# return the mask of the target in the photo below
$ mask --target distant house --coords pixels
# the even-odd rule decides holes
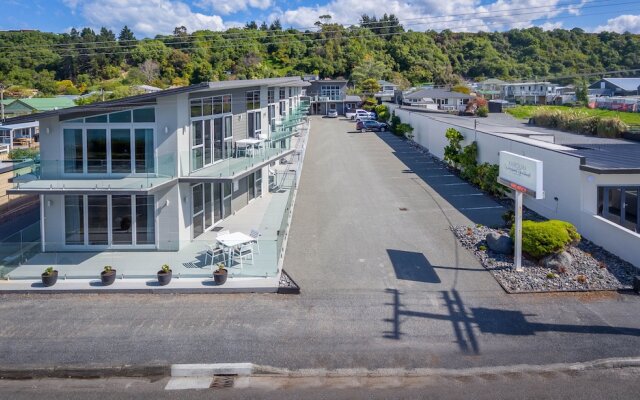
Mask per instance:
[[[499,79],[491,78],[483,81],[479,82],[475,85],[477,93],[481,95],[488,100],[502,98],[502,87],[509,83]]]
[[[430,89],[422,89],[403,95],[403,104],[410,106],[420,107],[433,110],[454,111],[458,110],[459,106],[466,105],[473,97],[473,96],[462,93],[450,91],[451,90],[428,88]]]
[[[380,91],[374,94],[374,96],[382,101],[394,101],[396,91],[399,89],[398,85],[384,80],[379,80],[378,83],[380,86]]]
[[[590,95],[603,96],[635,96],[640,95],[640,78],[604,78],[592,84],[588,87]]]
[[[505,100],[521,104],[562,104],[563,98],[562,93],[560,89],[565,89],[556,84],[548,82],[519,82],[517,83],[509,83],[502,86],[502,95]]]
[[[4,107],[5,114],[6,118],[46,111],[49,111],[72,107],[76,105],[72,99],[61,97],[55,97],[51,98],[27,98],[14,100],[9,104]]]
[[[310,86],[307,87],[305,93],[310,102],[310,112],[313,114],[326,115],[330,110],[335,110],[340,114],[344,114],[346,110],[356,108],[362,101],[359,96],[346,95],[348,81],[344,79],[326,79],[318,80],[314,79],[309,81]]]

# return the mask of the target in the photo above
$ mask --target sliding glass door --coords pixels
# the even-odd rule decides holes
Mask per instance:
[[[214,225],[214,217],[216,214],[216,210],[214,210],[214,200],[215,196],[214,191],[214,187],[218,184],[208,183],[201,183],[192,186],[192,219],[193,239],[199,236]],[[216,216],[215,221],[219,220]]]
[[[155,201],[154,196],[146,195],[65,195],[64,202],[65,244],[69,246],[98,247],[112,247],[151,246],[155,245]]]

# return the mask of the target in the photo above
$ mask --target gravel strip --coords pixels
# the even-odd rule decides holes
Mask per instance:
[[[602,248],[583,238],[576,247],[571,247],[567,250],[574,258],[572,265],[563,273],[559,273],[551,269],[543,267],[534,262],[523,257],[524,272],[514,272],[513,267],[513,256],[496,253],[486,248],[486,235],[491,232],[498,232],[502,234],[509,234],[505,229],[494,229],[484,226],[454,226],[452,230],[463,246],[471,251],[478,257],[482,264],[504,288],[508,293],[534,292],[583,291],[631,289],[633,277],[637,272],[633,265],[608,252]]]

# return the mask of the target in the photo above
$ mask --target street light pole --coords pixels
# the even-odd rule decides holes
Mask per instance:
[[[4,121],[5,120],[4,107],[4,101],[3,103],[4,97],[4,92],[5,88],[4,84],[0,83],[0,115],[1,113],[0,121]]]

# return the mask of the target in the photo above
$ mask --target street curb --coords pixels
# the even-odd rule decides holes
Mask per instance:
[[[227,375],[248,376],[252,375],[254,368],[254,364],[250,363],[217,363],[213,364],[172,364],[170,373],[172,377],[198,377],[220,375]]]
[[[152,364],[150,365],[131,365],[109,366],[71,366],[49,367],[36,367],[10,368],[0,367],[0,379],[22,380],[27,379],[50,378],[76,378],[91,379],[115,377],[162,377],[169,376],[172,367],[168,364]]]
[[[136,378],[197,377],[223,375],[300,378],[305,377],[325,377],[329,378],[356,377],[460,377],[519,374],[536,374],[550,372],[578,372],[582,371],[631,368],[640,368],[640,357],[601,359],[585,362],[547,364],[549,365],[533,365],[525,364],[505,366],[478,367],[461,369],[423,368],[410,369],[394,368],[369,370],[365,368],[335,369],[305,369],[291,370],[283,368],[245,363],[191,364],[158,364],[136,365],[100,366],[23,367],[19,368],[0,367],[0,379],[15,380],[50,378],[76,378],[89,379],[127,377]]]

